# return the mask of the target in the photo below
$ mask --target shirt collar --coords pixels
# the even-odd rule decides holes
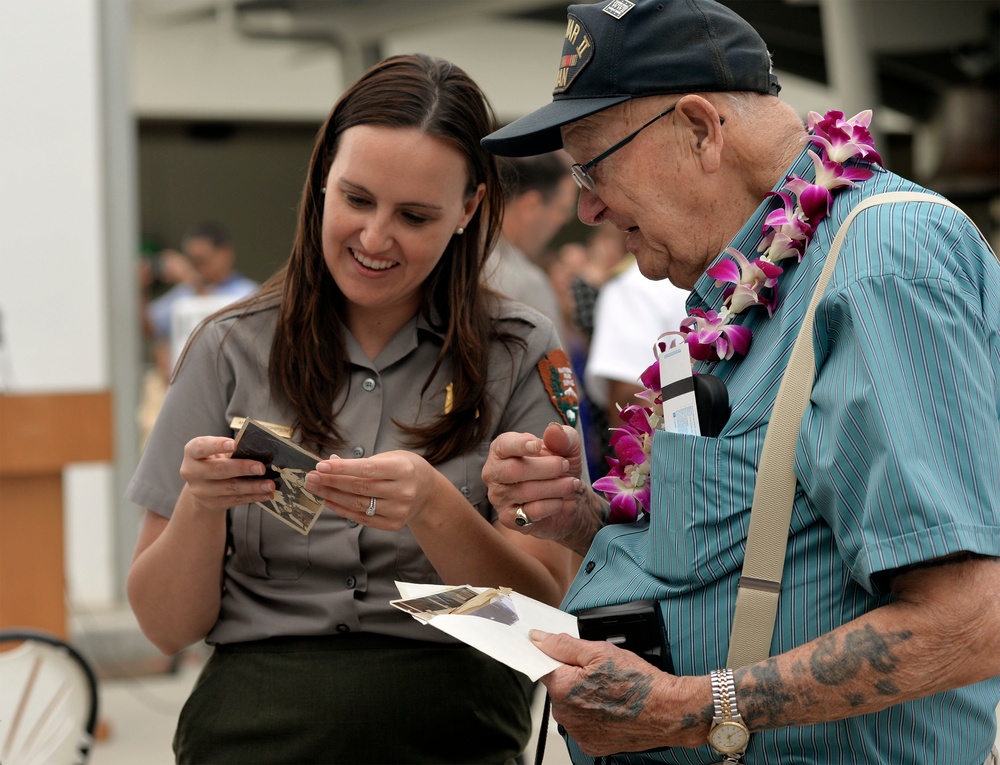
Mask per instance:
[[[432,307],[430,321],[420,312],[404,325],[381,351],[376,360],[378,369],[385,369],[408,355],[418,347],[421,337],[426,336],[443,345],[446,328],[435,328],[441,325],[440,311]],[[353,364],[371,369],[372,365],[351,334],[347,332],[347,347],[349,359]]]

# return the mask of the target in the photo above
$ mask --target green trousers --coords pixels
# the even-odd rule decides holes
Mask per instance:
[[[179,765],[305,765],[309,763],[513,763],[525,747],[531,732],[530,708],[532,685],[527,678],[472,648],[354,633],[335,637],[281,638],[216,647],[182,710],[173,742]]]

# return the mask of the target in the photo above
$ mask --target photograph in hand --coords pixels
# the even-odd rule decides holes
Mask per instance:
[[[462,586],[415,598],[390,601],[391,605],[408,612],[423,621],[430,621],[434,616],[444,614],[473,615],[510,625],[519,621],[516,607],[510,599],[510,588],[488,589],[481,592],[467,586]]]
[[[274,481],[276,489],[274,498],[270,501],[254,503],[300,533],[308,534],[322,511],[323,501],[305,489],[305,477],[321,459],[288,439],[279,435],[257,421],[247,418],[235,438],[236,448],[231,458],[255,460],[264,464],[266,471],[264,477]]]

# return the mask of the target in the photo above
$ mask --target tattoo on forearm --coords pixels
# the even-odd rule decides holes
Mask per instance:
[[[814,678],[825,685],[837,686],[854,680],[866,666],[882,675],[891,675],[898,669],[898,658],[892,651],[893,647],[910,639],[913,633],[906,631],[881,634],[869,625],[849,632],[841,645],[835,636],[827,635],[819,640],[819,644],[810,661],[810,668]],[[875,685],[883,684],[887,694],[899,692],[887,677],[878,679]]]
[[[652,678],[644,674],[633,671],[619,671],[613,661],[608,661],[573,688],[567,695],[567,699],[580,699],[598,713],[599,717],[608,720],[636,719],[644,710],[651,691]]]
[[[796,697],[791,693],[781,675],[776,660],[769,659],[763,664],[736,671],[735,678],[739,693],[739,706],[745,722],[752,728],[763,728],[778,727],[785,716],[785,710],[796,703]],[[749,683],[742,682],[749,674]]]
[[[830,688],[842,688],[844,698],[852,708],[862,707],[870,703],[865,689],[856,685],[865,673],[874,673],[874,679],[867,687],[873,697],[896,695],[901,691],[892,678],[899,668],[900,661],[893,649],[914,637],[911,631],[879,632],[869,624],[841,635],[827,635],[819,639],[807,665],[798,662],[784,678],[775,659],[736,672],[735,677],[739,691],[741,712],[750,728],[780,728],[812,717],[809,712],[824,701],[801,688],[801,680],[808,678]]]
[[[709,704],[702,708],[701,714],[693,713],[685,714],[681,719],[681,729],[688,730],[699,728],[707,724],[711,724],[714,718],[714,705]]]

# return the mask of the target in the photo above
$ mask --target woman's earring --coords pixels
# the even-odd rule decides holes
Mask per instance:
[[[322,187],[321,190],[321,194],[325,194],[326,192],[326,187]]]
[[[459,227],[456,231],[456,235],[460,235],[464,234],[465,229],[463,227]]]

